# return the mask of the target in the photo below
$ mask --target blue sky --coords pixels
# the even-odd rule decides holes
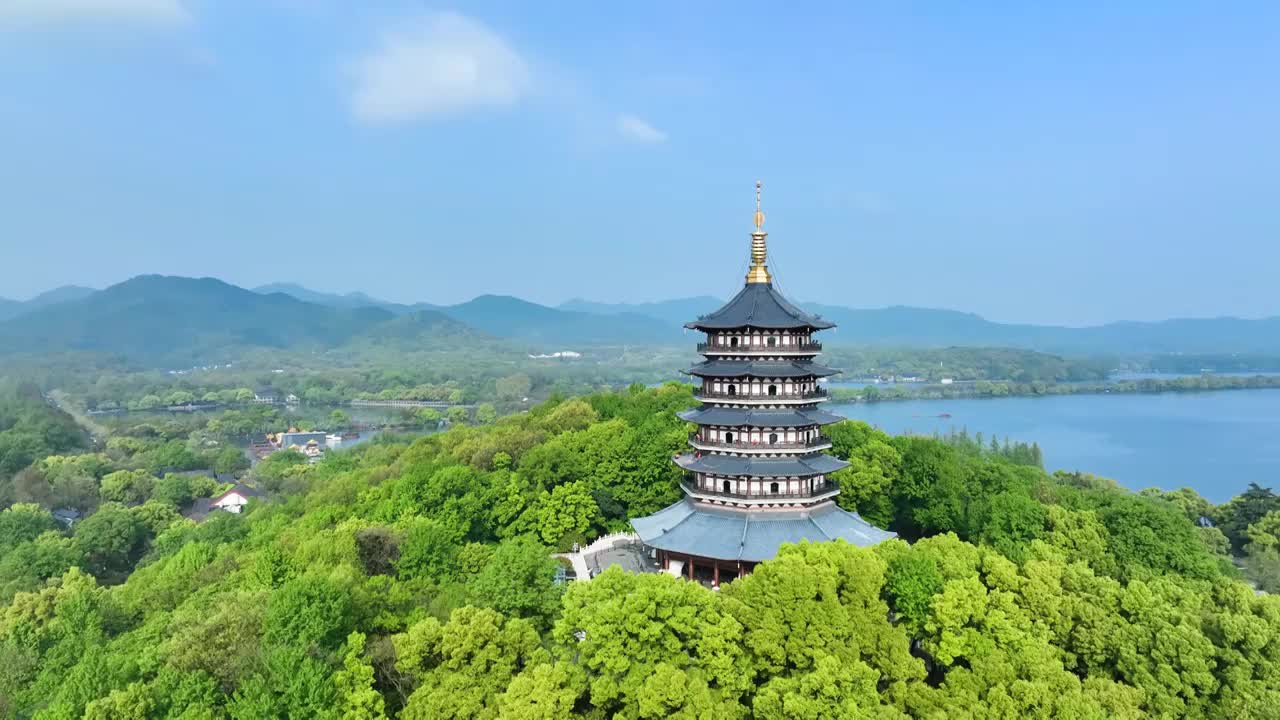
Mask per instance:
[[[734,292],[746,267],[754,180],[764,179],[772,266],[783,290],[800,299],[867,307],[901,304],[971,310],[998,320],[1076,324],[1183,316],[1280,314],[1280,80],[1280,5],[1264,2],[806,3],[802,12],[777,3],[470,3],[457,5],[339,0],[0,0],[0,296],[22,298],[59,284],[106,285],[143,272],[215,276],[246,286],[279,280],[406,301],[455,302],[492,291],[552,304],[576,296],[610,302]]]

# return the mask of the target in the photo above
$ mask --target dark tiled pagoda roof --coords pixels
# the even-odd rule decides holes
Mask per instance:
[[[841,371],[805,360],[785,361],[750,361],[728,360],[710,360],[695,365],[684,372],[689,375],[707,377],[742,377],[746,376],[762,378],[789,378],[814,376],[825,377],[837,374]]]
[[[782,544],[842,540],[861,547],[868,547],[894,537],[897,533],[881,530],[867,523],[856,514],[829,503],[805,510],[760,513],[742,512],[708,507],[686,498],[651,515],[631,520],[631,524],[646,545],[671,552],[723,560],[758,562],[773,559]]]
[[[789,302],[769,283],[747,283],[742,290],[721,308],[686,324],[686,328],[702,330],[722,330],[747,327],[766,329],[790,329],[795,330],[807,328],[818,330],[836,327],[833,323],[805,312]]]
[[[749,456],[689,453],[677,457],[675,463],[685,470],[731,477],[802,477],[833,472],[848,467],[849,463],[821,453],[812,455],[775,458],[756,458]]]
[[[710,406],[704,406],[699,408],[677,413],[678,417],[686,421],[702,425],[768,428],[781,428],[831,424],[843,420],[840,416],[817,409],[759,410]]]

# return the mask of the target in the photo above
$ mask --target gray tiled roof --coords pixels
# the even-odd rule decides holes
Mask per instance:
[[[710,377],[735,377],[788,378],[814,376],[823,377],[837,374],[841,371],[807,361],[745,361],[711,360],[696,364],[684,373],[688,375]]]
[[[881,530],[865,522],[855,513],[846,511],[832,503],[804,511],[764,511],[748,512],[716,509],[685,499],[646,517],[632,519],[631,524],[643,542],[651,547],[680,553],[725,560],[764,561],[775,557],[781,544],[805,541],[820,542],[841,539],[862,547],[871,546],[897,535],[892,532]]]
[[[676,413],[683,420],[701,425],[709,425],[738,427],[781,428],[831,424],[843,420],[840,416],[817,409],[757,410],[710,406]]]
[[[688,453],[677,457],[675,463],[687,471],[709,473],[723,476],[780,477],[800,477],[833,472],[848,467],[849,463],[822,453],[809,455],[778,458],[754,458],[750,456]]]
[[[768,329],[795,329],[810,328],[819,330],[835,327],[834,323],[827,321],[805,312],[789,302],[769,283],[747,283],[743,289],[721,308],[686,324],[689,329],[713,330],[749,327]]]

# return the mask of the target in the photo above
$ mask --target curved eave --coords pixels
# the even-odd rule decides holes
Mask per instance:
[[[684,499],[651,515],[631,520],[631,525],[644,543],[653,548],[694,556],[730,561],[758,562],[773,559],[783,543],[843,541],[862,547],[869,547],[894,537],[896,533],[875,528],[858,516],[831,503],[807,510],[773,512],[741,511],[708,508],[690,499]]]
[[[774,330],[797,330],[802,329],[821,330],[835,327],[834,323],[808,313],[795,306],[778,292],[771,283],[747,283],[742,290],[723,306],[715,311],[685,324],[686,328],[700,330],[725,330],[741,328],[754,328]]]
[[[770,330],[802,330],[819,331],[834,328],[835,324],[824,320],[816,319],[812,322],[780,324],[766,324],[758,322],[753,322],[746,324],[721,324],[699,320],[692,321],[685,323],[683,327],[687,329],[702,331],[747,330],[751,329]]]
[[[725,477],[781,478],[792,477],[805,477],[831,473],[849,466],[847,462],[825,454],[818,454],[777,458],[758,458],[750,456],[688,453],[677,456],[673,461],[684,470]]]
[[[829,425],[844,420],[840,416],[818,409],[803,409],[776,411],[760,411],[738,408],[707,406],[676,413],[683,420],[700,425],[734,427],[781,428]]]
[[[805,361],[741,361],[709,360],[698,364],[682,372],[687,375],[699,377],[715,377],[728,378],[743,377],[776,378],[829,377],[840,373],[840,370]]]

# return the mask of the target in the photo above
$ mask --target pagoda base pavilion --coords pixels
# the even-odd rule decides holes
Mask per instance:
[[[746,574],[759,562],[774,558],[782,544],[842,540],[858,546],[871,546],[893,537],[895,533],[879,529],[832,502],[794,509],[770,509],[750,510],[721,508],[687,497],[653,514],[632,520],[631,524],[644,544],[656,550],[659,563],[664,570],[694,579],[710,580],[714,584]]]

